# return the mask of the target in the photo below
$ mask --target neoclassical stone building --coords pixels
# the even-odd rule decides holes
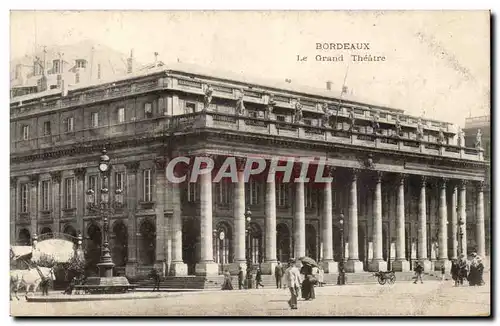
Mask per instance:
[[[344,256],[347,272],[390,268],[407,271],[414,262],[422,261],[427,270],[438,267],[461,254],[472,251],[485,256],[485,240],[483,185],[486,166],[481,148],[467,148],[456,136],[450,124],[410,116],[399,110],[339,99],[328,92],[287,88],[205,72],[199,68],[179,65],[128,76],[105,83],[50,91],[11,99],[10,131],[11,135],[10,229],[12,243],[29,245],[36,234],[39,239],[61,231],[75,236],[82,232],[86,255],[91,265],[98,262],[102,236],[102,220],[91,204],[99,204],[99,196],[87,196],[90,188],[98,195],[102,181],[97,168],[100,152],[105,146],[111,159],[110,198],[112,211],[110,217],[111,251],[117,269],[130,275],[143,273],[153,266],[162,267],[169,275],[216,274],[227,268],[234,270],[245,264],[247,254],[269,274],[277,261],[308,255],[323,263],[328,273],[337,272],[337,264]],[[282,157],[314,157],[310,170],[320,161],[327,162],[325,172],[333,177],[333,182],[283,182],[277,172],[267,183],[268,169],[246,182],[213,182],[211,174],[202,175],[195,183],[174,184],[166,178],[166,167],[173,158],[180,156],[196,157],[201,155],[213,158],[218,168],[225,157],[237,157],[239,163],[256,156],[270,160]],[[247,208],[252,212],[251,221],[244,219]],[[182,173],[190,173],[187,165]]]

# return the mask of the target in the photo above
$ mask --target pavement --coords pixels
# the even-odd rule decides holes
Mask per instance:
[[[135,297],[127,298],[125,293],[120,301],[108,300],[68,302],[28,302],[23,299],[11,302],[11,316],[18,316],[487,316],[491,313],[490,298],[490,285],[488,281],[485,286],[477,287],[462,286],[454,287],[452,282],[428,281],[423,284],[414,284],[410,282],[397,282],[393,285],[365,284],[320,287],[316,289],[316,299],[311,301],[299,301],[297,310],[292,310],[288,307],[289,291],[284,289],[266,288],[260,289],[224,291],[180,292],[169,292],[151,293],[146,292],[134,293]]]

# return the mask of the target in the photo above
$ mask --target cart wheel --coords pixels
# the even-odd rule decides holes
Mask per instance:
[[[389,277],[389,284],[394,284],[396,280],[396,278],[395,274],[391,274]]]
[[[379,276],[378,279],[378,281],[380,285],[384,285],[386,283],[386,279],[382,276]]]

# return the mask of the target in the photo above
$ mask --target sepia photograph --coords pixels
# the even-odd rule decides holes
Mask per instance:
[[[283,316],[336,317],[490,317],[492,282],[491,169],[490,130],[491,94],[491,11],[318,11],[230,11],[186,10],[126,11],[10,10],[10,82],[10,226],[10,315],[14,317],[69,316],[212,317]]]

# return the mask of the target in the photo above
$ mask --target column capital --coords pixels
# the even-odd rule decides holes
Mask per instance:
[[[407,175],[403,173],[398,173],[396,177],[396,178],[398,185],[404,185],[405,182],[408,176],[409,175]]]
[[[83,180],[83,179],[85,176],[86,172],[86,168],[81,167],[79,168],[74,169],[74,173],[77,179]]]
[[[325,169],[326,177],[333,177],[335,173],[336,169],[336,167],[334,166],[327,166],[329,165],[325,166]]]
[[[51,180],[57,183],[60,183],[61,181],[62,175],[61,171],[52,171],[51,173],[50,171]]]
[[[427,184],[427,182],[428,180],[426,176],[421,176],[420,180],[420,184],[422,188],[423,187],[425,188]]]
[[[351,177],[351,181],[356,181],[357,179],[357,177],[360,171],[360,169],[352,168],[348,170],[350,170]]]
[[[138,172],[140,166],[140,162],[139,161],[135,161],[133,162],[129,162],[125,163],[127,170],[133,173],[137,173],[137,170]]]
[[[374,178],[376,183],[381,183],[382,181],[383,175],[384,177],[384,172],[380,171],[375,171]]]
[[[467,185],[470,182],[467,180],[462,179],[460,180],[459,181],[459,186],[461,189],[465,189]]]
[[[484,190],[485,184],[484,180],[482,181],[478,181],[476,184],[476,188],[478,192],[483,192]]]
[[[17,186],[17,182],[18,178],[14,176],[12,177],[10,177],[10,185],[11,187],[15,187]]]
[[[244,157],[236,157],[235,159],[236,163],[237,171],[243,171],[245,167],[246,161],[247,159]]]
[[[447,184],[449,180],[448,178],[441,178],[440,180],[439,187],[440,185],[440,189],[446,189],[447,185]]]
[[[33,174],[35,175],[30,175],[30,183],[33,185],[37,185],[39,180],[39,175],[37,174]]]
[[[155,166],[157,170],[164,170],[166,168],[167,164],[167,159],[164,157],[158,157],[154,159]]]

